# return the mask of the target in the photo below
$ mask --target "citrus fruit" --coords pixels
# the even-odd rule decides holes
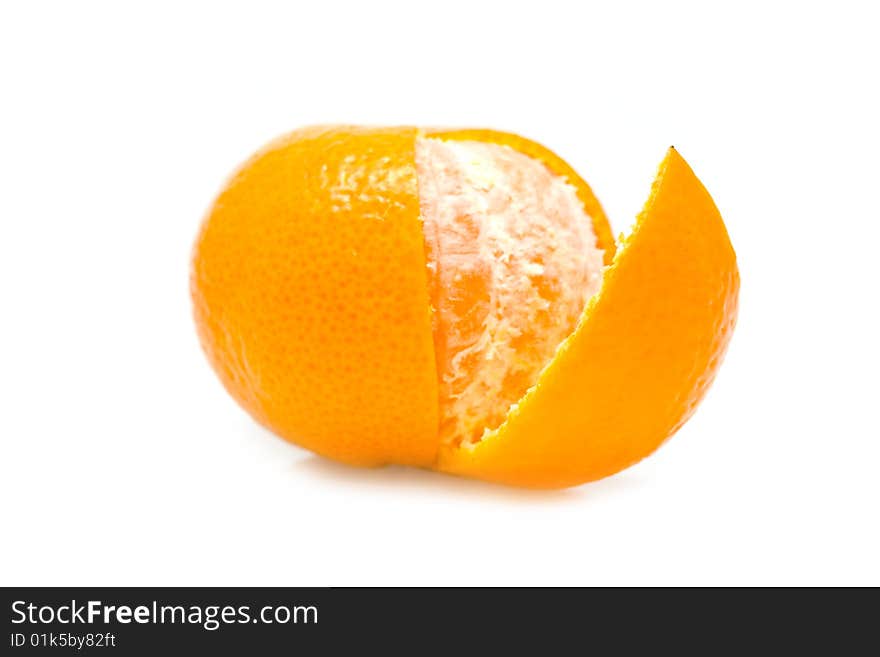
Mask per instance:
[[[574,485],[613,474],[650,454],[689,418],[711,382],[728,345],[736,318],[739,279],[735,256],[722,220],[708,192],[674,148],[664,158],[647,203],[628,239],[616,247],[606,216],[587,183],[556,155],[533,141],[498,131],[322,126],[298,130],[269,144],[246,162],[228,182],[204,220],[194,247],[191,276],[195,321],[202,346],[225,388],[255,419],[280,436],[327,457],[357,465],[407,464],[514,485],[551,488]]]

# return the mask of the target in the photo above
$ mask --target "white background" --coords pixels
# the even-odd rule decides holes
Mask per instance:
[[[880,584],[878,366],[880,129],[878,21],[869,3],[674,3],[486,3],[433,3],[190,4],[5,2],[0,13],[0,422],[1,583],[7,585],[652,584]],[[626,230],[644,201],[665,147],[674,143],[706,184],[726,219],[742,272],[740,323],[716,384],[694,418],[655,456],[612,479],[560,492],[521,491],[402,468],[359,470],[336,465],[276,439],[255,425],[226,395],[199,350],[190,316],[187,260],[198,223],[228,174],[250,152],[279,133],[315,122],[484,126],[515,131],[543,142],[568,160],[593,185],[619,233]]]

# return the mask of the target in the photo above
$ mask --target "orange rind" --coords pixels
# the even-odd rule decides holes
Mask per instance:
[[[325,456],[355,465],[405,464],[517,486],[555,488],[575,485],[617,473],[653,452],[691,416],[718,370],[736,322],[739,278],[735,255],[722,219],[709,194],[680,155],[671,147],[662,163],[649,198],[630,236],[616,246],[603,210],[585,181],[556,155],[533,141],[498,131],[332,126],[302,129],[273,142],[249,160],[226,185],[203,222],[193,253],[191,283],[196,325],[204,351],[227,391],[258,421],[282,437]]]

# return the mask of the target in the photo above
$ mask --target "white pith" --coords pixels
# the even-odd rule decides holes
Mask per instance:
[[[561,342],[572,332],[587,302],[600,288],[603,271],[603,252],[597,246],[591,218],[587,215],[574,187],[539,161],[501,144],[421,138],[416,140],[416,158],[422,219],[424,224],[435,317],[435,339],[440,390],[440,431],[443,442],[470,446],[503,422],[508,411],[535,382]],[[476,303],[462,305],[461,291],[468,279],[485,288],[485,295]]]

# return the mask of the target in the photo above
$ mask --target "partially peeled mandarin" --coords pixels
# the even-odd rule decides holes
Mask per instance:
[[[714,202],[678,154],[670,149],[635,231],[617,253],[604,213],[586,183],[564,162],[538,144],[510,134],[483,130],[436,131],[399,128],[318,127],[297,131],[270,144],[242,167],[218,198],[201,229],[194,252],[191,283],[197,329],[210,362],[231,395],[260,422],[283,437],[331,458],[362,466],[398,462],[522,486],[555,487],[573,485],[612,474],[649,454],[690,416],[718,368],[735,323],[739,279],[734,254]]]

